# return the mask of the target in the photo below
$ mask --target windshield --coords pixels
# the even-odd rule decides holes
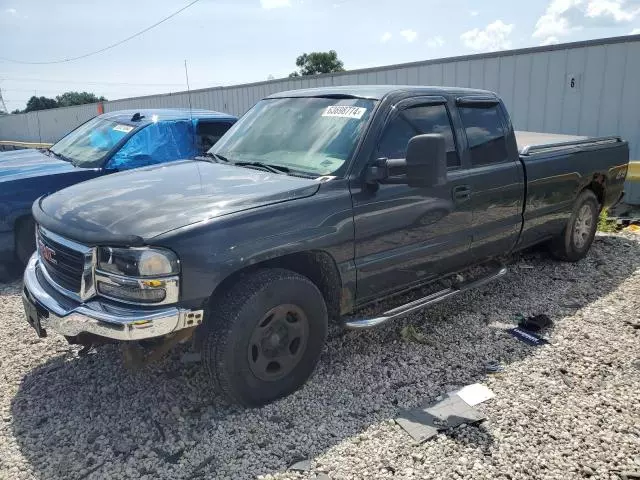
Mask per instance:
[[[63,157],[79,167],[93,167],[121,140],[132,132],[137,127],[102,118],[96,117],[77,128],[51,147],[52,152]]]
[[[372,100],[361,99],[311,98],[284,98],[262,100],[241,118],[209,151],[225,158],[232,162],[259,162],[275,166],[285,167],[291,171],[314,176],[337,174],[340,169],[347,164],[370,117],[376,102]]]

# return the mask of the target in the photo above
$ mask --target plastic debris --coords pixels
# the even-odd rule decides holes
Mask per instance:
[[[525,320],[525,318],[523,314],[521,313],[517,313],[514,317],[514,321],[517,323],[519,323]]]
[[[496,361],[490,361],[485,364],[485,371],[488,373],[500,373],[504,371],[504,366],[501,365],[500,362]]]
[[[413,325],[408,325],[403,327],[401,331],[401,335],[404,340],[418,343],[423,344],[428,344],[428,338]]]
[[[495,397],[495,394],[489,388],[481,384],[477,383],[475,384],[469,385],[455,392],[460,398],[470,406],[474,406]]]
[[[521,319],[518,324],[519,328],[532,332],[537,332],[546,328],[552,325],[553,323],[549,317],[545,314],[540,314],[538,315],[532,316],[525,319]]]
[[[530,345],[535,346],[540,346],[548,343],[548,341],[532,332],[517,327],[512,329],[508,330],[509,333],[519,340]]]

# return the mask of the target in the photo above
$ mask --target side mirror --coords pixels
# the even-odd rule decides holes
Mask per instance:
[[[379,158],[367,168],[365,182],[370,185],[376,185],[380,183],[391,184],[407,184],[411,187],[433,187],[447,185],[447,168],[446,145],[444,137],[439,134],[421,134],[410,139],[406,151],[406,159],[397,159]]]
[[[407,182],[410,187],[432,187],[445,185],[447,181],[447,169],[446,146],[444,137],[440,134],[422,134],[411,138],[408,144],[406,155],[406,172]]]

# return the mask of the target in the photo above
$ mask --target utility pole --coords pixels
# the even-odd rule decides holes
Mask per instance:
[[[4,101],[2,94],[2,89],[0,89],[0,115],[5,115],[9,113],[9,112]]]

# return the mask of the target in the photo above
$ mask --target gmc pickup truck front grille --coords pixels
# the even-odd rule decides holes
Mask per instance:
[[[81,298],[84,297],[83,278],[85,276],[86,256],[90,248],[81,246],[75,244],[47,231],[39,227],[37,237],[37,247],[41,264],[52,282],[57,286]]]

